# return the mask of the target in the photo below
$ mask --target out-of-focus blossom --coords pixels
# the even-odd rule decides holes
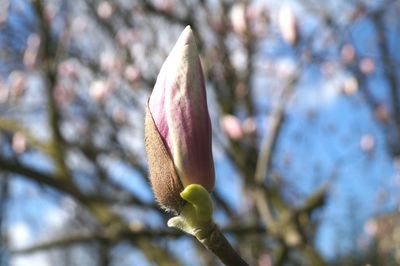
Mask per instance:
[[[124,74],[124,78],[129,81],[129,82],[134,83],[138,81],[139,81],[140,77],[141,77],[139,69],[133,65],[129,65],[125,67]]]
[[[364,231],[365,231],[367,235],[372,237],[376,235],[377,231],[377,226],[376,221],[372,220],[371,220],[367,221],[367,222],[364,227]]]
[[[179,213],[184,202],[179,194],[185,187],[191,184],[199,184],[211,192],[214,186],[214,168],[211,145],[211,124],[208,111],[204,77],[193,34],[189,25],[181,34],[177,42],[164,63],[157,78],[156,83],[147,105],[145,123],[145,143],[150,172],[150,179],[154,193],[161,206]]]
[[[368,153],[372,152],[375,146],[375,141],[373,136],[369,134],[366,134],[362,136],[360,142],[360,146],[363,151]]]
[[[258,266],[272,266],[273,264],[272,265],[272,260],[271,256],[267,253],[264,253],[263,255],[262,253],[258,259]]]
[[[292,163],[293,161],[293,157],[291,153],[286,153],[284,154],[283,163],[285,167],[289,167]]]
[[[123,108],[118,107],[113,109],[112,115],[113,121],[119,124],[126,122],[126,114]]]
[[[14,248],[21,248],[27,245],[25,244],[30,242],[33,236],[33,233],[27,223],[19,222],[18,222],[16,223],[11,224],[9,231],[9,238],[8,240],[10,245]],[[27,193],[29,195],[25,195],[25,199],[30,198],[28,197],[32,196]]]
[[[336,67],[333,63],[329,62],[326,62],[322,64],[321,68],[321,72],[327,77],[332,77],[335,72],[336,68]]]
[[[245,34],[247,30],[248,26],[248,25],[246,17],[246,4],[244,3],[236,3],[232,8],[230,14],[230,22],[232,26],[233,31],[237,34]]]
[[[138,31],[133,29],[119,29],[116,35],[116,39],[121,46],[126,47],[127,47],[138,41],[140,39],[140,35]]]
[[[88,22],[86,18],[82,16],[78,16],[74,18],[73,17],[71,24],[71,31],[78,34],[81,33],[85,32],[88,28]]]
[[[375,65],[374,61],[370,58],[365,58],[360,61],[360,69],[363,74],[367,75],[371,75],[375,70]]]
[[[249,117],[245,119],[242,124],[243,132],[247,135],[251,135],[255,133],[256,133],[257,127],[257,125],[255,119],[253,117]]]
[[[0,104],[4,103],[8,100],[9,94],[9,88],[5,85],[4,81],[0,79]]]
[[[24,64],[28,69],[32,69],[35,65],[37,58],[41,41],[40,37],[38,34],[34,33],[29,36],[27,40],[27,46],[24,53],[23,60]]]
[[[96,80],[94,81],[93,81],[90,87],[90,91],[89,91],[91,98],[97,102],[102,103],[103,103],[107,95],[109,94],[110,90],[110,86],[106,81],[100,80]]]
[[[357,79],[353,77],[349,77],[344,80],[343,87],[343,92],[347,95],[351,95],[355,94],[358,90],[358,88],[359,88]]]
[[[295,45],[297,43],[298,37],[298,29],[297,20],[293,12],[292,8],[288,5],[284,4],[281,8],[279,12],[279,27],[282,37],[284,41],[291,45]]]
[[[8,15],[7,17],[7,12],[1,12],[0,10],[0,26],[4,25],[6,23],[7,19]]]
[[[341,59],[342,59],[344,63],[349,64],[353,63],[355,59],[355,50],[353,46],[354,45],[348,44],[344,44],[341,50]]]
[[[113,12],[113,6],[108,1],[104,1],[100,3],[97,8],[97,13],[100,18],[104,20],[107,20],[112,16]]]
[[[240,82],[236,85],[235,90],[235,94],[238,99],[243,99],[247,94],[248,96],[248,87],[242,82]]]
[[[16,154],[20,154],[24,152],[26,149],[27,144],[26,139],[26,138],[22,133],[18,132],[16,133],[15,133],[12,139],[12,148]]]
[[[221,18],[217,18],[211,17],[213,18],[210,18],[209,24],[211,25],[212,29],[218,33],[222,33],[225,29],[225,25],[222,19]]]
[[[249,59],[244,49],[237,48],[239,49],[236,49],[230,53],[230,56],[232,64],[238,72],[245,72],[247,68],[248,64],[247,63]]]
[[[121,62],[119,58],[113,52],[109,51],[105,51],[101,53],[100,58],[100,64],[101,70],[108,72],[115,72],[120,70],[121,68]]]
[[[253,21],[259,19],[264,16],[265,16],[266,10],[264,6],[262,6],[258,3],[252,3],[248,5],[246,9],[246,16],[249,20]]]
[[[54,89],[54,96],[58,104],[63,107],[67,107],[73,100],[75,96],[75,95],[74,91],[70,88],[62,84],[57,84]]]
[[[26,76],[23,72],[15,70],[10,74],[8,79],[9,87],[10,90],[9,91],[12,96],[18,98],[24,94],[26,87]]]
[[[251,28],[252,33],[257,37],[261,38],[265,35],[266,31],[267,28],[270,22],[269,12],[267,8],[264,3],[257,3],[251,2],[247,7],[246,11],[246,15],[247,19],[249,25],[248,28]]]
[[[44,15],[46,22],[51,23],[52,20],[56,17],[58,9],[57,5],[51,4],[44,6]]]
[[[0,26],[1,26],[5,23],[6,23],[8,15],[9,5],[9,0],[2,0],[4,1],[0,1]]]
[[[138,232],[143,230],[145,226],[141,220],[136,219],[132,221],[130,221],[129,225],[129,229],[133,232]]]
[[[284,79],[291,77],[296,70],[297,65],[296,64],[293,60],[288,58],[284,58],[284,59],[277,60],[275,63],[275,68],[276,74],[280,77]]]
[[[234,140],[239,140],[243,138],[244,137],[244,133],[241,124],[239,120],[236,116],[230,115],[226,115],[221,118],[221,127],[224,133],[230,138]]]
[[[58,65],[58,74],[61,76],[76,80],[78,77],[78,64],[75,60],[71,59],[69,59],[62,62]]]
[[[155,7],[159,10],[169,13],[173,10],[174,6],[174,5],[173,1],[169,0],[157,0],[155,3]]]

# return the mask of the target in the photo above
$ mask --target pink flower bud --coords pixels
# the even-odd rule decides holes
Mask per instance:
[[[248,26],[247,24],[248,24],[246,16],[246,8],[247,8],[246,4],[242,3],[236,3],[232,8],[230,15],[231,24],[234,32],[238,34],[245,34],[247,30]]]
[[[160,71],[154,88],[148,102],[145,125],[146,151],[148,156],[150,173],[150,180],[157,200],[165,207],[179,212],[182,200],[179,195],[183,188],[191,184],[200,184],[211,192],[214,186],[214,169],[211,142],[211,125],[208,112],[204,77],[193,34],[189,25],[181,34],[177,42],[164,63]],[[170,161],[166,166],[165,161]]]
[[[221,126],[223,130],[228,136],[230,138],[234,140],[239,140],[243,138],[244,134],[242,126],[238,118],[232,115],[226,115],[222,117],[221,122]]]
[[[283,5],[280,10],[279,13],[279,27],[284,41],[285,41],[291,45],[295,45],[297,43],[298,39],[298,29],[297,20],[290,6],[286,5]]]

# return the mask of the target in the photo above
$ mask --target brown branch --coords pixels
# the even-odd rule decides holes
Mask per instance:
[[[393,113],[393,117],[396,124],[397,132],[400,133],[400,90],[397,78],[397,68],[391,60],[390,50],[388,38],[386,32],[384,28],[384,17],[382,12],[375,12],[372,18],[375,26],[375,31],[378,36],[379,48],[382,59],[384,66],[384,74],[389,84],[390,94],[390,98],[392,102]]]
[[[143,9],[143,11],[147,12],[150,14],[156,15],[161,17],[171,22],[180,24],[184,26],[189,25],[191,25],[194,31],[195,31],[195,26],[190,15],[186,17],[179,17],[175,15],[174,15],[170,12],[161,10],[156,8],[151,2],[146,0],[142,0],[141,2],[141,6]]]
[[[5,229],[6,218],[5,217],[8,211],[7,204],[8,206],[9,192],[9,179],[6,173],[0,173],[0,248],[1,246],[0,253],[0,265],[3,260],[3,256],[5,256],[9,249],[8,240]]]
[[[271,170],[272,157],[284,122],[286,105],[301,74],[301,68],[300,66],[283,89],[281,97],[272,115],[272,121],[269,127],[269,131],[264,138],[261,146],[261,150],[258,159],[254,178],[256,183],[255,196],[256,205],[258,209],[266,227],[282,244],[281,248],[282,252],[276,254],[276,263],[282,264],[286,259],[289,248],[300,248],[304,246],[304,241],[302,231],[297,222],[296,222],[301,214],[294,210],[281,204],[285,208],[280,211],[280,216],[275,218],[271,206],[273,206],[273,199],[280,200],[278,195],[264,186],[264,180]],[[322,204],[325,194],[319,191],[307,200],[301,210],[308,212]],[[302,250],[309,256],[310,262],[316,263],[312,265],[324,265],[324,262],[317,252],[311,247],[308,246]],[[270,201],[269,197],[275,197]]]
[[[11,250],[11,255],[22,255],[57,248],[62,248],[68,246],[96,241],[106,242],[110,244],[114,244],[120,241],[128,240],[130,241],[144,239],[158,239],[188,237],[188,235],[178,230],[166,230],[146,229],[132,230],[128,228],[125,228],[111,234],[106,232],[99,232],[93,233],[84,232],[59,238],[38,243],[28,247]],[[222,229],[223,233],[234,234],[238,236],[243,235],[264,233],[265,232],[264,228],[257,226],[237,227],[227,227]]]
[[[283,89],[281,97],[272,115],[272,121],[269,127],[269,132],[265,136],[261,148],[260,154],[257,161],[257,164],[254,178],[256,183],[261,184],[263,183],[265,176],[270,171],[271,165],[272,155],[275,149],[276,144],[278,139],[285,116],[285,111],[286,105],[297,82],[300,76],[300,72],[301,68],[299,68],[286,85]]]
[[[257,36],[253,33],[250,24],[250,22],[247,17],[246,21],[247,25],[245,35],[243,41],[246,52],[247,64],[244,72],[244,76],[243,80],[247,88],[247,91],[244,97],[244,103],[247,110],[248,116],[252,117],[255,111],[254,108],[254,103],[252,97],[252,92],[253,86],[252,81],[252,77],[254,70],[254,64],[253,57],[256,51],[255,50],[257,43]],[[248,7],[248,3],[246,3],[246,10]]]
[[[123,240],[131,240],[129,241],[138,240],[144,238],[146,239],[151,238],[162,238],[169,237],[174,238],[182,236],[184,234],[177,231],[159,231],[151,229],[152,230],[148,230],[132,231],[130,230],[118,232],[118,235],[112,235],[102,232],[92,233],[88,233],[84,232],[60,238],[42,242],[43,243],[38,243],[28,247],[17,249],[12,250],[11,253],[13,255],[23,255],[36,252],[50,250],[48,249],[61,248],[78,244],[82,244],[94,241],[97,241],[111,243],[116,243]]]
[[[78,199],[82,197],[80,193],[74,186],[69,183],[65,181],[57,174],[50,174],[33,169],[23,165],[17,162],[14,162],[4,157],[0,156],[0,170],[8,172],[14,174],[20,175],[29,179],[39,184],[48,186],[57,190],[68,194]]]
[[[266,226],[268,228],[275,225],[275,221],[273,217],[272,211],[270,208],[264,183],[264,179],[270,170],[272,157],[284,119],[285,109],[288,99],[300,75],[299,73],[300,69],[294,74],[292,78],[283,89],[282,96],[272,116],[272,120],[268,134],[265,135],[257,162],[254,179],[257,186],[255,192],[255,198],[257,207]]]
[[[330,183],[328,182],[318,189],[309,197],[306,200],[302,205],[302,206],[296,209],[297,214],[298,213],[302,213],[301,212],[309,214],[314,210],[320,207],[324,206],[330,186]]]
[[[43,4],[41,0],[34,0],[33,4],[37,15],[41,40],[41,44],[42,68],[47,80],[46,93],[47,99],[48,121],[51,131],[52,150],[57,171],[61,172],[60,178],[70,178],[68,169],[64,159],[64,151],[61,145],[63,138],[58,124],[60,119],[60,115],[58,111],[57,105],[54,93],[53,91],[57,82],[57,65],[56,52],[58,44],[51,36],[50,23],[46,19]]]
[[[229,6],[222,4],[221,11],[222,23],[224,23],[222,30],[215,34],[216,42],[216,55],[218,56],[218,60],[215,60],[215,56],[210,60],[214,61],[205,63],[211,66],[207,71],[206,75],[214,85],[214,90],[217,96],[219,106],[224,114],[235,114],[235,88],[238,83],[237,80],[237,74],[230,57],[230,51],[227,45],[227,40],[229,36],[229,28],[228,23],[226,19],[229,13]],[[222,73],[223,78],[217,76],[216,63],[215,61],[219,61],[217,67],[219,66]]]
[[[319,254],[315,249],[315,248],[309,245],[305,244],[301,246],[301,250],[305,253],[308,258],[308,263],[309,261],[310,265],[317,266],[322,266],[326,265],[322,258]]]
[[[233,221],[237,220],[238,217],[228,204],[224,198],[216,191],[214,191],[213,194],[213,198],[220,207],[228,216],[231,221]]]
[[[40,151],[50,156],[50,152],[51,148],[49,144],[38,139],[30,133],[28,129],[24,127],[19,123],[13,120],[1,117],[0,118],[0,130],[8,132],[14,134],[18,132],[22,133],[27,140],[27,141],[30,145],[31,146],[36,148]]]
[[[14,162],[7,161],[7,159],[0,157],[0,169],[4,170],[8,172],[21,175],[40,184],[44,184],[60,191],[68,194],[85,206],[86,206],[101,224],[105,228],[123,228],[123,222],[107,208],[108,204],[101,196],[88,196],[84,195],[72,184],[54,176],[35,170]],[[137,247],[141,248],[145,255],[159,265],[171,265],[167,263],[172,263],[175,265],[180,265],[179,261],[171,254],[159,246],[146,239],[143,239],[134,243]],[[164,261],[160,261],[159,258],[164,258]],[[130,240],[135,241],[135,238]]]
[[[119,201],[118,198],[109,198],[105,196],[91,195],[86,195],[81,192],[75,185],[59,177],[55,174],[46,173],[29,167],[18,162],[14,162],[9,159],[0,156],[0,167],[1,171],[9,172],[10,174],[14,174],[19,175],[32,181],[40,185],[46,186],[56,190],[61,193],[65,193],[73,198],[83,204],[89,204],[95,202],[105,204],[111,204]],[[141,207],[146,208],[158,209],[155,204],[147,204],[136,198],[131,197],[126,201],[131,204],[135,204]]]

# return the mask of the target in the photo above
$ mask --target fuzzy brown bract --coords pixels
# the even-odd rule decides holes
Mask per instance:
[[[164,144],[157,129],[148,106],[146,106],[145,123],[145,148],[146,150],[149,168],[149,178],[155,197],[163,209],[177,213],[179,213],[185,202],[180,196],[180,192],[184,189],[176,172],[173,161]]]

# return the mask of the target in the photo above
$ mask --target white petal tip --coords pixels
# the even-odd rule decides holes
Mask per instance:
[[[194,42],[194,37],[192,29],[190,25],[189,25],[185,27],[185,28],[182,32],[179,38],[178,42],[179,42],[184,45],[186,45],[192,42]]]

